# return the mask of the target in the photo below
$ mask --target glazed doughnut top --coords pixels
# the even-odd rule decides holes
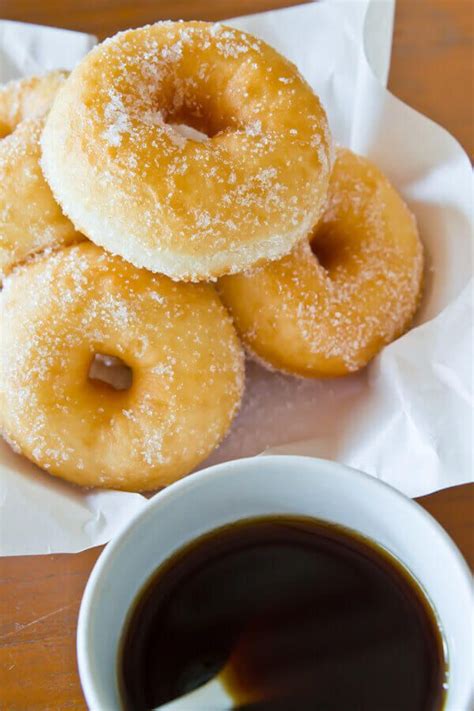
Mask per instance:
[[[43,133],[43,170],[60,205],[76,226],[93,241],[139,266],[164,273],[176,279],[199,280],[236,272],[258,262],[283,256],[315,224],[323,209],[329,177],[331,144],[326,116],[320,102],[292,64],[259,39],[227,27],[199,22],[179,23],[165,22],[119,34],[95,48],[74,70],[56,100]]]

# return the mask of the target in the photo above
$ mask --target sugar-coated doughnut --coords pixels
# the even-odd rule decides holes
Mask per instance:
[[[414,216],[384,175],[370,162],[346,149],[339,149],[330,182],[328,202],[324,216],[313,232],[310,242],[304,240],[289,256],[253,271],[221,279],[218,286],[222,299],[229,309],[243,341],[251,353],[271,367],[295,374],[312,377],[337,376],[358,370],[369,362],[383,346],[401,335],[409,326],[418,304],[422,287],[423,253]]]
[[[0,139],[14,132],[18,125],[25,120],[38,118],[46,114],[50,107],[58,89],[63,83],[67,75],[65,71],[55,70],[41,76],[34,76],[18,80],[14,80],[0,86]]]
[[[244,376],[243,352],[229,316],[212,285],[177,283],[164,276],[141,270],[86,241],[25,263],[6,278],[0,301],[0,425],[5,438],[18,451],[50,473],[81,485],[131,490],[151,490],[171,482],[190,471],[209,454],[225,434],[241,399]],[[132,369],[131,388],[119,391],[88,376],[95,353],[103,355],[103,360],[118,358]]]
[[[14,81],[0,87],[0,279],[14,266],[38,251],[51,246],[66,244],[80,238],[71,222],[63,215],[42,174],[39,163],[40,155],[39,141],[46,113],[58,88],[65,80],[65,72],[54,71],[44,76]]]
[[[54,102],[42,136],[43,169],[54,195],[77,228],[97,244],[137,265],[179,280],[212,279],[285,254],[310,230],[320,216],[327,193],[331,147],[327,119],[320,102],[292,64],[259,39],[228,27],[201,22],[165,22],[119,34],[93,49],[73,71]]]

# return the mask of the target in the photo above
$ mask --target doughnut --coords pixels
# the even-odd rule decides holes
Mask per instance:
[[[43,76],[14,81],[0,87],[0,280],[14,266],[38,251],[54,245],[67,244],[79,237],[70,221],[63,215],[40,169],[40,148],[39,141],[46,113],[58,88],[64,81],[66,73],[57,71]]]
[[[265,43],[249,35],[221,25],[198,22],[164,22],[119,34],[94,48],[72,72],[53,104],[42,137],[42,168],[56,198],[77,229],[94,242],[138,266],[185,281],[211,280],[285,255],[318,221],[326,198],[331,158],[331,142],[326,116],[320,102],[292,64]]]
[[[218,292],[232,315],[237,329],[247,349],[268,366],[291,374],[312,377],[341,376],[361,369],[386,345],[402,334],[409,326],[418,305],[422,287],[423,253],[414,216],[381,171],[367,160],[346,149],[338,149],[329,187],[328,201],[324,215],[308,240],[303,240],[287,257],[243,274],[223,277],[218,283]]]
[[[12,81],[0,86],[0,139],[14,132],[18,125],[27,119],[32,119],[40,117],[47,113],[58,89],[65,80],[67,73],[56,69],[42,76],[36,76]]]
[[[211,284],[176,283],[167,277],[142,270],[86,241],[37,258],[19,266],[6,278],[0,298],[0,429],[11,446],[47,472],[76,484],[133,491],[156,489],[186,474],[202,461],[223,438],[240,403],[244,378],[243,352],[230,318]],[[105,378],[90,377],[91,365],[100,354],[102,368],[117,360],[131,372],[125,388],[113,388]]]

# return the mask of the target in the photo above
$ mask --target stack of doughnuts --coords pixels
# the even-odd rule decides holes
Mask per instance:
[[[0,428],[9,444],[44,470],[77,484],[135,491],[154,490],[190,472],[209,455],[227,433],[241,400],[244,383],[244,349],[267,367],[306,377],[340,376],[363,368],[383,347],[408,329],[421,295],[423,255],[414,217],[385,176],[370,162],[346,149],[333,147],[325,112],[320,102],[292,64],[259,39],[228,27],[201,22],[165,22],[121,33],[94,48],[68,76],[59,72],[6,85],[0,92],[0,271],[4,286],[0,298]],[[120,378],[109,376],[116,365]]]

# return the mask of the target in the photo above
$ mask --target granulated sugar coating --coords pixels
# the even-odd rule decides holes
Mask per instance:
[[[53,71],[41,76],[34,76],[19,80],[12,81],[0,86],[0,139],[14,132],[18,125],[25,120],[41,117],[48,111],[59,87],[64,83],[67,73],[62,71]]]
[[[35,77],[12,82],[0,87],[0,281],[12,267],[26,259],[32,254],[47,247],[68,243],[77,240],[79,236],[72,224],[63,214],[43,176],[39,163],[40,157],[39,141],[44,121],[43,116],[49,108],[56,92],[67,76],[62,72],[52,72],[42,77]]]
[[[288,253],[319,219],[326,198],[330,167],[331,142],[325,113],[319,101],[293,65],[260,40],[224,26],[198,22],[164,23],[121,33],[95,48],[70,75],[48,118],[42,140],[44,172],[58,201],[77,227],[92,240],[136,265],[183,280],[212,279]]]
[[[224,436],[239,405],[244,385],[244,366],[242,350],[229,316],[211,285],[176,283],[164,276],[140,270],[86,241],[19,267],[6,280],[0,298],[0,412],[2,432],[11,445],[45,470],[78,484],[129,490],[150,490],[169,483],[190,471],[212,451]],[[119,390],[88,378],[90,365],[96,354],[120,359],[132,369],[132,384],[128,390]]]
[[[315,377],[344,375],[365,366],[384,345],[395,339],[407,329],[418,305],[422,286],[423,252],[413,215],[382,173],[369,162],[345,149],[339,149],[330,182],[328,202],[324,216],[313,232],[310,242],[303,240],[288,257],[248,272],[220,279],[218,287],[221,296],[233,315],[236,326],[248,350],[266,365],[289,373]]]

